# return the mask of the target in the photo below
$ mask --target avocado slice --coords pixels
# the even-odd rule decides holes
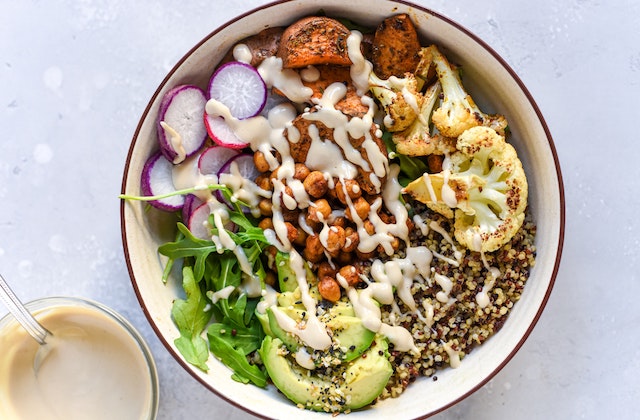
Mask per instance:
[[[301,301],[301,296],[299,291],[296,287],[296,290],[292,291],[282,292],[278,294],[277,301],[278,306],[283,307],[292,307],[305,308]]]
[[[283,343],[280,339],[267,336],[262,343],[260,354],[267,371],[273,383],[285,396],[297,404],[316,411],[334,412],[361,408],[369,404],[377,398],[383,390],[392,374],[392,366],[388,359],[388,345],[385,338],[378,335],[371,348],[361,357],[353,361],[342,364],[339,368],[335,369],[331,378],[323,378],[308,370],[301,367],[281,351]]]
[[[296,273],[291,267],[288,253],[280,251],[278,251],[275,256],[275,262],[277,270],[278,280],[281,293],[282,292],[294,292],[298,287],[298,283]],[[307,282],[310,284],[314,283],[314,275],[309,266],[305,264]]]
[[[270,327],[269,323],[269,319],[267,313],[261,313],[256,310],[254,314],[259,321],[262,327],[265,334],[275,337],[275,336]]]
[[[333,342],[338,344],[342,348],[346,348],[345,354],[340,358],[344,361],[351,361],[364,353],[371,346],[376,334],[365,327],[360,319],[354,316],[342,315],[338,315],[332,317],[326,324],[333,333]],[[269,322],[269,328],[272,333],[271,335],[280,339],[287,347],[292,352],[296,352],[300,344],[296,337],[281,328],[277,321],[270,307],[267,311]],[[305,310],[292,307],[280,307],[279,309],[293,319],[297,321],[303,319],[305,315]]]

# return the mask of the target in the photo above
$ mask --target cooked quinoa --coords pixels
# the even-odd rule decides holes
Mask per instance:
[[[463,254],[459,266],[450,262],[454,259],[454,250],[450,241],[432,228],[424,237],[420,229],[414,229],[411,240],[413,246],[424,245],[446,258],[434,257],[430,269],[453,280],[448,302],[442,303],[435,296],[443,288],[434,282],[414,282],[412,292],[416,303],[423,313],[429,308],[433,310],[432,318],[419,317],[400,302],[395,308],[391,305],[383,306],[382,321],[390,324],[401,325],[411,332],[420,354],[395,351],[392,344],[389,349],[394,372],[380,398],[397,397],[420,376],[433,377],[435,381],[437,372],[458,362],[455,355],[460,359],[501,329],[515,303],[519,300],[531,269],[535,262],[536,251],[534,242],[536,227],[528,217],[519,231],[510,242],[496,252],[484,254],[487,265],[500,269],[500,274],[488,294],[491,302],[482,309],[475,300],[490,275],[478,252],[472,252],[461,247],[455,248]],[[449,220],[427,209],[421,209],[422,219],[435,221],[453,237],[453,229]]]

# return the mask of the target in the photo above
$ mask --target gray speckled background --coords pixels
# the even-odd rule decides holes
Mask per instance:
[[[137,304],[124,263],[120,237],[118,196],[125,156],[139,116],[163,76],[189,48],[223,22],[262,3],[260,1],[188,1],[63,0],[54,2],[0,0],[0,269],[24,301],[48,295],[79,295],[99,300],[126,315],[148,340],[158,364],[161,386],[160,419],[226,418],[237,419],[250,417],[203,388],[176,363],[153,334]],[[636,102],[640,89],[640,3],[629,0],[607,2],[594,0],[534,1],[422,0],[422,4],[461,23],[499,52],[521,77],[540,106],[556,142],[566,185],[567,225],[564,258],[552,297],[537,327],[516,357],[488,384],[465,401],[438,415],[438,419],[472,418],[477,419],[510,418],[515,412],[520,419],[561,418],[630,418],[640,396],[640,363],[638,251],[639,246],[638,139],[634,123],[640,116]]]

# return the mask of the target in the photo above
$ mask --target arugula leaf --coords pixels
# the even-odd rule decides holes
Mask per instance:
[[[209,356],[209,351],[206,340],[200,336],[191,337],[181,336],[173,342],[180,352],[185,358],[187,362],[206,372],[208,371],[208,366],[205,364]]]
[[[211,318],[211,311],[206,309],[208,303],[199,286],[194,277],[191,267],[185,266],[182,271],[183,275],[183,285],[186,295],[186,299],[178,299],[174,301],[172,309],[172,316],[180,332],[181,337],[175,340],[175,344],[188,361],[203,370],[207,371],[206,361],[208,358],[208,353],[206,350],[206,343],[201,335],[205,328]]]
[[[264,388],[267,384],[267,376],[258,366],[250,364],[241,350],[236,349],[229,342],[217,335],[208,335],[211,352],[217,357],[234,372],[233,379],[243,383],[251,382],[260,387]]]
[[[224,323],[214,323],[209,326],[208,331],[208,336],[215,336],[226,341],[236,350],[242,352],[245,356],[258,349],[259,348],[264,337],[264,333],[259,323],[256,323],[248,327],[241,327]]]
[[[180,258],[191,257],[195,257],[194,272],[195,279],[199,281],[203,278],[206,259],[212,253],[217,252],[217,248],[212,241],[203,240],[195,237],[184,224],[178,222],[177,226],[179,230],[184,236],[182,239],[178,239],[174,242],[165,243],[159,247],[158,251],[162,254],[174,260]]]
[[[175,300],[172,310],[172,315],[181,335],[174,343],[188,362],[205,371],[210,351],[234,372],[232,378],[241,382],[252,382],[261,387],[266,386],[266,375],[259,367],[249,363],[246,356],[258,349],[265,335],[259,321],[253,314],[260,298],[249,298],[242,288],[243,272],[234,250],[218,248],[213,241],[196,238],[183,223],[177,222],[178,233],[174,242],[166,243],[159,247],[159,252],[169,258],[168,266],[178,259],[183,258],[183,287],[187,297],[183,300]],[[251,274],[263,279],[266,275],[260,256],[269,244],[262,229],[258,228],[254,219],[242,211],[242,203],[231,200],[235,208],[229,211],[230,220],[238,227],[236,232],[225,230],[236,246],[241,247],[253,270]],[[226,298],[213,301],[212,296],[215,292],[232,287],[234,291]],[[225,187],[216,186],[227,198],[231,198],[231,190]],[[219,235],[216,226],[212,223],[211,235]],[[201,333],[207,328],[208,346]],[[171,267],[167,267],[164,276],[168,275]],[[207,327],[213,317],[215,321]]]

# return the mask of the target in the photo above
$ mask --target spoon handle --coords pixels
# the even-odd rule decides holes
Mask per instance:
[[[29,334],[41,344],[45,344],[46,338],[49,333],[44,327],[37,322],[37,321],[25,307],[13,292],[0,273],[0,297],[11,313]]]

